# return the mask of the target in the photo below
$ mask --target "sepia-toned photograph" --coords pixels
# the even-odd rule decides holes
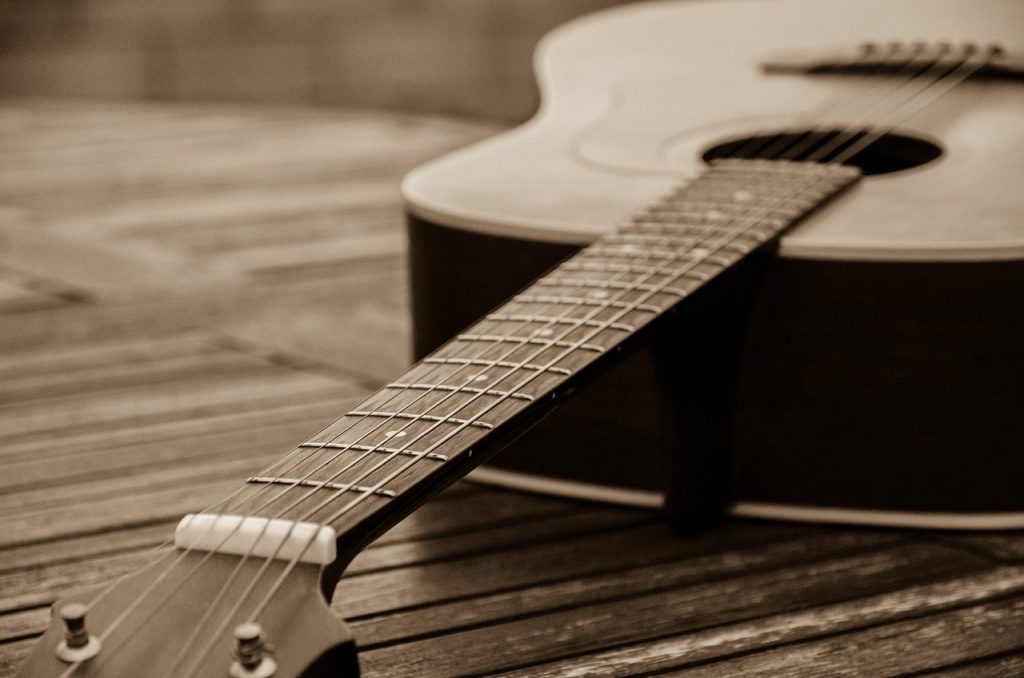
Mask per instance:
[[[744,678],[956,678],[1024,676],[1024,1],[1006,0],[3,0],[0,9],[0,676],[15,678]]]

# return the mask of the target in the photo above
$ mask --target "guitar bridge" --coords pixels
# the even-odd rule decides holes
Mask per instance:
[[[761,62],[762,69],[768,74],[870,74],[875,75],[904,74],[922,69],[946,70],[969,64],[980,64],[971,77],[1014,79],[1024,78],[1024,53],[1009,53],[999,44],[900,43],[881,43],[869,42],[862,45],[831,50],[811,50],[776,53]]]

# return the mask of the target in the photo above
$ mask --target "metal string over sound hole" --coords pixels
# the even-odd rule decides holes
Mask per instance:
[[[861,97],[855,112],[845,111],[838,122],[820,122],[804,128],[776,130],[733,139],[712,146],[702,156],[706,162],[722,158],[751,159],[755,158],[855,165],[866,175],[884,174],[912,168],[931,162],[942,154],[942,149],[930,141],[895,133],[898,126],[964,80],[988,73],[994,67],[1021,75],[1024,70],[1017,61],[1008,59],[1006,51],[999,45],[906,43],[885,44],[867,43],[852,49],[777,57],[762,63],[766,71],[805,74],[847,72],[863,74],[873,81],[886,84],[880,96],[873,96],[871,87]]]

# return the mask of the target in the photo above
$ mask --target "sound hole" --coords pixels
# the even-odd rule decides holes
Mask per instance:
[[[702,156],[706,163],[718,158],[758,158],[762,159],[811,160],[819,162],[829,162],[846,156],[844,152],[856,148],[868,140],[863,133],[854,134],[841,130],[793,130],[784,132],[745,137],[718,144],[707,150]],[[933,161],[941,155],[942,148],[925,140],[894,133],[887,133],[863,147],[842,163],[859,167],[866,176],[890,173],[917,167]]]

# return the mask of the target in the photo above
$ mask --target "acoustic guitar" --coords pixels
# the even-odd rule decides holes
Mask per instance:
[[[441,489],[487,460],[560,404],[567,403],[557,445],[540,430],[533,460],[519,449],[486,474],[505,483],[664,506],[681,525],[697,525],[725,514],[1000,528],[1024,524],[1021,459],[1022,274],[1024,197],[1021,192],[1024,95],[1021,88],[1024,7],[1015,1],[786,2],[645,4],[586,17],[552,34],[537,54],[544,101],[538,116],[518,130],[423,168],[407,179],[420,359],[412,368],[205,510],[184,517],[171,540],[140,573],[56,603],[53,621],[19,676],[271,677],[359,675],[353,638],[325,604],[346,564],[361,548]],[[507,291],[515,294],[464,330],[457,324]],[[656,401],[669,432],[661,439],[646,433]]]

